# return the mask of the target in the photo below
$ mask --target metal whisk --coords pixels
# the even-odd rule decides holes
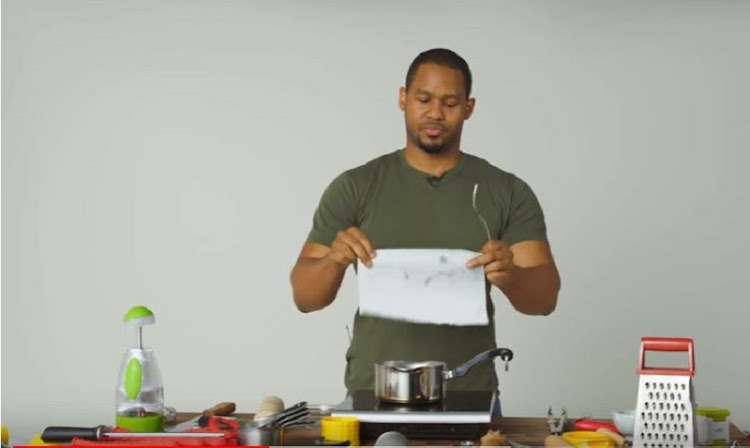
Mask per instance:
[[[478,188],[478,184],[475,184],[474,186],[472,198],[472,205],[475,212],[477,216],[481,222],[485,230],[486,234],[487,240],[492,240],[488,225],[484,217],[480,213],[476,203],[476,197]]]

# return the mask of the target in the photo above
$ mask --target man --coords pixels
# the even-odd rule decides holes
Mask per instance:
[[[485,326],[454,326],[411,323],[355,314],[352,343],[348,349],[345,383],[349,392],[374,388],[374,363],[386,360],[443,360],[452,369],[483,351],[496,347],[493,304],[490,298],[490,284],[498,287],[518,312],[531,315],[546,315],[555,310],[560,281],[547,239],[545,221],[541,207],[530,187],[519,178],[461,150],[460,145],[463,123],[473,114],[475,99],[470,97],[472,77],[467,63],[458,54],[446,49],[432,49],[419,54],[408,69],[405,86],[399,91],[399,107],[404,113],[406,128],[406,146],[339,175],[325,190],[315,213],[312,228],[291,274],[295,305],[304,313],[319,310],[333,303],[348,266],[360,264],[359,269],[370,267],[380,248],[425,248],[466,249],[481,253],[467,263],[467,268],[484,270],[487,283],[487,304],[490,323]],[[466,376],[448,381],[449,390],[497,390],[498,382],[493,362],[474,367]],[[474,199],[480,215],[473,208]]]

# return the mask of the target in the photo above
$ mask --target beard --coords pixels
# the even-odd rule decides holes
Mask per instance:
[[[429,154],[439,154],[445,151],[448,147],[447,142],[443,141],[432,142],[421,139],[418,139],[417,142],[420,149]]]

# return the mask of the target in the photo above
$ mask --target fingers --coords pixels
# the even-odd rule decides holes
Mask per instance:
[[[480,266],[485,266],[485,270],[490,271],[500,269],[507,269],[512,267],[513,254],[502,241],[496,240],[489,241],[483,246],[481,254],[469,260],[466,264],[467,268],[471,269]],[[495,265],[491,264],[495,262],[501,262],[501,264]]]
[[[352,228],[347,229],[347,233],[353,235],[363,247],[369,256],[370,258],[374,258],[376,254],[373,246],[371,242],[364,232],[359,229],[355,227],[350,227]]]
[[[353,227],[343,231],[339,231],[334,241],[331,246],[331,251],[330,255],[338,262],[346,266],[354,262],[358,259],[367,267],[372,267],[371,259],[375,256],[375,252],[369,238],[359,229]]]

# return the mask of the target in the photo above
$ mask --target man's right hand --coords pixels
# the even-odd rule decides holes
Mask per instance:
[[[376,255],[373,245],[367,236],[359,229],[355,227],[352,227],[338,232],[336,238],[332,243],[329,251],[326,257],[344,267],[347,267],[359,259],[368,268],[372,266],[372,260]]]

